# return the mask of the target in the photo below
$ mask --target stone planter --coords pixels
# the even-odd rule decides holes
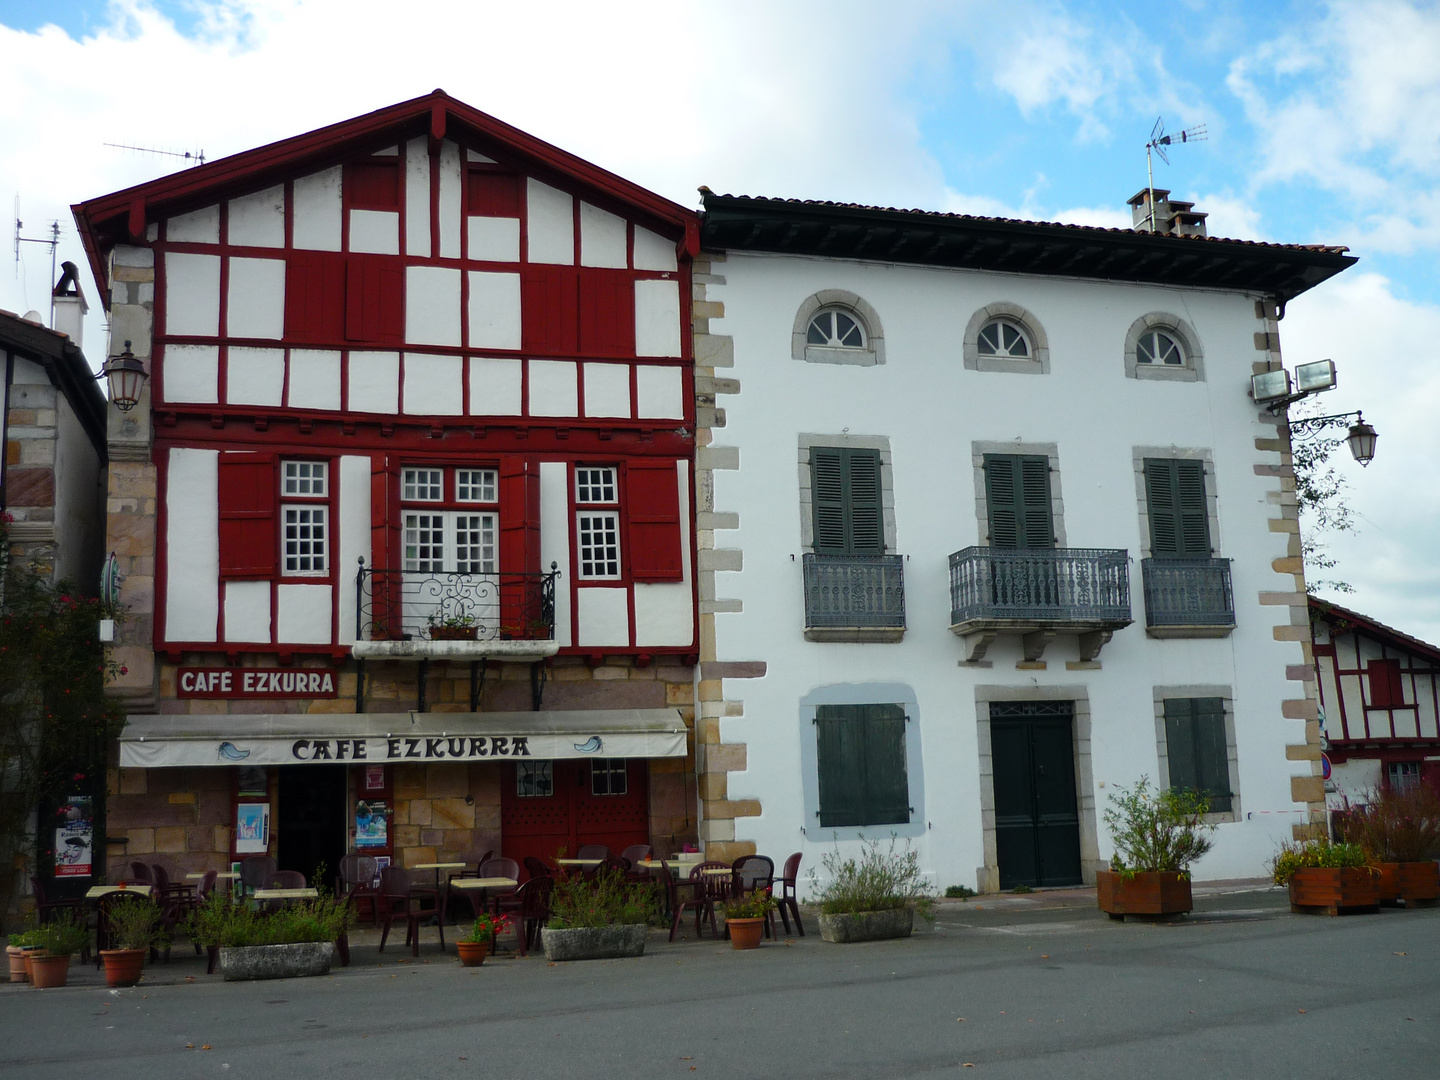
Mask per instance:
[[[479,942],[458,941],[457,950],[462,966],[471,967],[481,966],[490,950],[490,945],[489,941]]]
[[[335,950],[334,942],[326,941],[243,947],[220,948],[220,969],[225,981],[238,981],[324,975],[329,973]]]
[[[1440,865],[1433,861],[1379,864],[1378,886],[1380,902],[1392,906],[1402,901],[1407,909],[1418,907],[1432,907],[1440,903]]]
[[[626,924],[591,928],[556,929],[542,928],[543,951],[548,960],[562,961],[643,956],[648,928],[645,924]]]
[[[1129,879],[1119,872],[1103,870],[1097,872],[1097,906],[1113,919],[1123,920],[1127,915],[1153,917],[1187,913],[1194,909],[1190,878],[1175,871],[1155,872],[1137,872]]]
[[[107,987],[122,987],[135,985],[140,981],[146,949],[115,949],[99,951],[104,965]]]
[[[841,914],[820,914],[818,917],[822,939],[834,943],[848,943],[908,937],[913,933],[914,911],[911,907],[890,910]]]
[[[741,950],[759,948],[766,920],[762,917],[752,918],[729,918],[725,921],[731,937],[732,949]]]
[[[1368,867],[1345,867],[1341,868],[1304,868],[1296,871],[1288,884],[1292,912],[1334,915],[1376,912],[1379,906],[1379,874]]]
[[[31,983],[38,989],[61,987],[66,986],[68,979],[68,971],[72,959],[71,955],[44,955],[31,955],[27,961]]]

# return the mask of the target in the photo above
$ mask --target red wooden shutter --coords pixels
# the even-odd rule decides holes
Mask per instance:
[[[534,577],[540,570],[540,489],[538,465],[519,457],[506,457],[501,460],[499,486],[500,512],[499,562],[501,593],[501,632],[524,633],[541,617],[539,578]]]
[[[1374,659],[1367,662],[1367,671],[1370,687],[1370,706],[1377,708],[1389,708],[1403,706],[1405,702],[1403,679],[1398,659]]]
[[[404,268],[398,260],[383,256],[350,256],[347,265],[345,312],[345,338],[350,341],[401,344],[404,336]]]
[[[356,209],[385,210],[396,210],[399,206],[399,158],[386,161],[374,160],[349,164],[344,167],[345,193],[349,207]]]
[[[629,462],[626,468],[626,491],[628,555],[631,577],[636,581],[680,581],[683,576],[679,501],[676,464],[673,460],[640,460]]]
[[[391,547],[392,537],[399,527],[398,500],[395,496],[397,492],[398,474],[388,466],[384,455],[376,455],[371,458],[371,552],[370,565],[384,570],[399,569],[398,564],[392,565]]]
[[[219,550],[220,575],[222,579],[270,579],[276,575],[278,539],[276,519],[277,483],[274,459],[266,455],[221,452],[218,469]]]
[[[290,253],[286,272],[285,331],[288,341],[332,343],[342,340],[345,335],[346,289],[346,267],[343,255],[326,252],[297,252]]]
[[[635,350],[635,308],[633,280],[628,271],[586,269],[580,273],[579,285],[580,349],[587,354],[607,356],[632,356]]]
[[[467,210],[469,215],[496,217],[520,217],[520,195],[519,178],[516,174],[478,169],[472,169],[468,175]]]
[[[526,351],[550,354],[576,352],[578,347],[577,275],[575,270],[567,267],[527,266],[522,273],[522,344]]]

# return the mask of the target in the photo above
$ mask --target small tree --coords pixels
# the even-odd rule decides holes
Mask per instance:
[[[1104,819],[1116,848],[1111,864],[1112,870],[1130,875],[1137,871],[1152,872],[1164,871],[1187,872],[1190,865],[1211,850],[1214,826],[1203,821],[1210,804],[1202,794],[1185,789],[1150,790],[1148,778],[1143,776],[1130,788],[1121,788],[1109,796],[1110,805],[1104,812]]]
[[[1301,541],[1308,591],[1328,589],[1343,593],[1353,593],[1353,587],[1344,580],[1321,577],[1336,568],[1337,562],[1326,550],[1325,537],[1331,534],[1357,531],[1355,515],[1345,498],[1349,488],[1348,481],[1328,462],[1332,453],[1346,443],[1346,419],[1326,420],[1314,433],[1291,436],[1292,456],[1301,526]],[[1298,421],[1316,416],[1321,409],[1313,399],[1294,406],[1294,419]]]

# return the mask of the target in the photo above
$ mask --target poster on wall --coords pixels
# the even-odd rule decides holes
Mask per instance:
[[[387,812],[387,800],[361,800],[356,802],[355,837],[355,845],[357,849],[388,847]]]
[[[270,808],[269,803],[244,803],[236,805],[235,850],[237,854],[267,852],[269,844]]]
[[[71,796],[59,811],[61,818],[55,834],[54,874],[56,878],[87,877],[92,875],[93,827],[93,802],[91,796]]]
[[[370,792],[381,791],[385,790],[385,765],[366,765],[364,776],[365,791]]]

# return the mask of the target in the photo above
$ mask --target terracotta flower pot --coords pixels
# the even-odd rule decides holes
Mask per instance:
[[[1097,872],[1097,905],[1113,919],[1123,920],[1127,915],[1151,917],[1187,913],[1194,909],[1190,878],[1175,871],[1138,871],[1130,878],[1117,871],[1103,870]]]
[[[28,982],[25,960],[25,949],[18,946],[7,946],[7,954],[9,961],[10,982],[19,983]]]
[[[32,985],[39,989],[59,987],[66,985],[68,978],[68,971],[72,957],[68,955],[58,956],[45,954],[33,956],[28,960]]]
[[[460,627],[452,627],[432,626],[428,632],[430,640],[476,640],[478,636],[478,627],[474,626]]]
[[[490,950],[490,942],[476,942],[458,941],[457,948],[462,965],[468,967],[474,967],[482,965]]]
[[[23,946],[22,951],[22,961],[25,974],[25,979],[21,981],[32,982],[33,978],[31,965],[33,960],[37,957],[46,955],[47,951],[43,946]]]
[[[107,986],[114,987],[132,986],[140,982],[145,954],[144,949],[115,949],[99,951],[104,964]]]
[[[1304,868],[1296,871],[1288,884],[1291,907],[1293,912],[1335,915],[1379,911],[1379,874],[1369,867],[1345,867],[1341,868]]]
[[[750,918],[727,918],[726,923],[731,936],[732,948],[737,950],[758,948],[760,944],[765,920],[759,916]]]
[[[1403,901],[1406,908],[1436,906],[1440,901],[1440,865],[1433,861],[1379,864],[1378,888],[1380,903],[1394,904]]]

